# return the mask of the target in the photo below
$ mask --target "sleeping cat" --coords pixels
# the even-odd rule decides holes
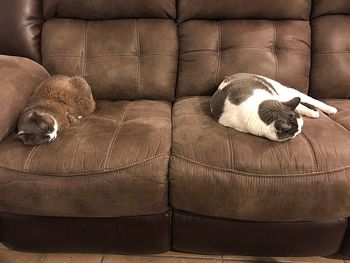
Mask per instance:
[[[93,112],[95,108],[95,102],[93,98],[89,84],[82,77],[71,77],[60,75],[55,75],[40,84],[29,99],[25,108],[18,121],[18,133],[14,136],[21,140],[24,144],[31,145],[37,145],[53,141],[57,136],[58,131],[66,128],[73,124],[77,123],[79,119]]]
[[[319,110],[327,114],[335,114],[337,109],[322,102],[312,98],[294,89],[285,86],[274,80],[258,75],[246,73],[239,73],[228,77],[222,82],[213,96],[210,103],[211,112],[215,119],[221,124],[225,126],[234,128],[242,132],[264,137],[276,141],[282,141],[294,138],[300,133],[303,125],[303,118],[299,115],[304,115],[308,117],[315,118],[319,117]]]

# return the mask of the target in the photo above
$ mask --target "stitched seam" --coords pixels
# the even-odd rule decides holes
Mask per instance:
[[[139,51],[141,50],[140,45],[139,25],[139,21],[137,19],[135,20],[136,26],[136,31],[137,37],[136,35],[137,45],[137,49],[138,67],[137,71],[136,86],[136,97],[140,96],[139,95],[140,76],[140,66],[141,62],[140,55],[141,52]]]
[[[221,24],[219,20],[218,25],[218,46],[217,55],[218,63],[216,77],[215,86],[218,86],[219,77],[220,73],[221,55]]]
[[[90,117],[85,117],[85,119],[97,119],[109,121],[116,123],[120,122],[120,120],[114,120],[109,118],[103,117],[92,116]],[[125,120],[124,123],[127,123],[135,121],[144,120],[149,120],[152,118],[146,117],[137,117],[139,118],[134,118],[129,120]],[[155,117],[151,119],[154,120],[163,120],[170,121],[172,120],[166,117]]]
[[[249,46],[237,46],[239,47],[234,47],[226,49],[225,50],[221,49],[221,51],[232,50],[237,50],[246,49],[251,50],[249,49],[256,50],[261,50],[275,52],[279,52],[288,51],[292,53],[296,53],[305,55],[309,55],[309,54],[298,49],[290,48],[269,48],[265,47]],[[213,50],[207,49],[209,50],[194,50],[182,52],[181,51],[180,55],[192,54],[193,53],[214,54],[217,54],[217,50]]]
[[[188,162],[201,166],[213,169],[214,170],[226,172],[233,172],[239,175],[245,176],[260,177],[258,178],[269,177],[282,178],[299,177],[306,176],[304,175],[310,176],[330,173],[332,172],[336,172],[349,169],[350,165],[348,165],[338,168],[327,170],[316,172],[312,172],[286,175],[282,176],[279,174],[265,174],[253,173],[235,170],[224,168],[214,166],[202,163],[177,154],[171,156],[173,157],[177,157]]]
[[[345,130],[345,131],[350,132],[350,130],[348,129],[344,126],[338,122],[329,117],[327,118],[331,120],[331,121],[339,126]]]
[[[228,128],[225,128],[226,133],[227,137],[227,141],[229,154],[230,162],[230,169],[234,170],[233,159],[233,151],[232,146],[231,139],[229,135]]]
[[[317,160],[315,152],[309,140],[305,135],[306,134],[301,133],[302,136],[305,140],[308,145],[308,147],[309,147],[312,158],[313,160],[314,170],[315,172],[318,166],[317,163]]]
[[[119,134],[121,127],[123,124],[128,108],[130,104],[130,101],[125,108],[125,110],[122,116],[121,120],[118,124],[117,127],[114,132],[111,140],[107,149],[106,158],[104,163],[102,167],[104,171],[105,170],[106,170],[109,165],[112,152],[114,148],[114,145]]]
[[[25,162],[23,170],[28,170],[30,163],[35,152],[39,146],[34,146],[36,147],[33,147],[28,156]]]
[[[324,51],[322,52],[318,52],[320,53],[313,54],[313,56],[322,55],[331,54],[335,53],[335,54],[339,53],[340,54],[350,54],[350,51]]]
[[[87,59],[87,41],[88,25],[89,21],[86,21],[84,41],[85,41],[84,46],[84,58],[83,62],[84,60],[82,67],[82,77],[85,78],[86,69]]]
[[[103,54],[101,55],[96,55],[86,56],[87,59],[99,58],[110,57],[135,57],[138,55],[136,54]],[[71,58],[80,58],[83,56],[79,55],[71,55],[61,54],[63,55],[57,54],[59,55],[54,55],[46,56],[46,57],[42,59],[45,60],[53,58],[66,58],[64,57]],[[140,54],[140,57],[155,56],[161,56],[176,57],[177,59],[177,56],[169,54],[157,53],[152,53],[148,54]]]
[[[277,82],[278,68],[278,59],[276,51],[277,43],[277,33],[276,26],[274,21],[271,21],[272,23],[273,28],[274,32],[274,47],[272,49],[273,55],[274,53],[275,61],[275,78],[274,78]]]
[[[16,170],[6,167],[0,167],[0,169],[5,169],[11,171],[23,173],[28,174],[33,174],[43,176],[51,176],[69,178],[69,176],[76,176],[74,177],[83,176],[91,176],[104,174],[106,173],[117,172],[140,166],[165,157],[169,158],[169,154],[167,153],[163,153],[165,154],[160,154],[156,156],[145,159],[141,161],[132,163],[121,167],[99,171],[95,171],[76,173],[55,173],[41,172],[26,170]]]

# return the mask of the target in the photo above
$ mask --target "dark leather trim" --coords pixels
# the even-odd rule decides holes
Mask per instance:
[[[41,44],[41,33],[43,21],[42,0],[2,0],[1,3],[0,30],[1,41],[0,42],[0,54],[19,56],[22,56],[36,61],[40,63],[41,59],[40,42]]]
[[[0,213],[0,234],[5,245],[12,249],[24,251],[39,252],[61,252],[104,253],[135,254],[147,254],[162,253],[168,251],[170,247],[170,214],[166,213],[154,215],[128,217],[100,218],[80,218],[31,216]]]
[[[350,220],[348,220],[348,224],[347,228],[343,241],[341,248],[339,252],[342,256],[343,255],[347,257],[350,257]]]
[[[255,222],[234,220],[230,220],[200,216],[174,210],[172,222],[172,248],[179,251],[206,254],[235,254],[257,256],[321,256],[333,254],[337,252],[341,244],[346,229],[347,223],[346,219],[333,220],[309,222]]]

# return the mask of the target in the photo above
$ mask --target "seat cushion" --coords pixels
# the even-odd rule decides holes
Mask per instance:
[[[346,129],[349,130],[350,130],[350,99],[327,99],[329,100],[324,100],[324,102],[333,106],[337,108],[338,109],[338,113],[334,115],[330,116],[333,120],[337,122]]]
[[[24,145],[10,136],[0,144],[0,212],[23,214],[51,216],[91,216],[95,217],[122,216],[132,216],[162,213],[168,210],[167,189],[167,175],[169,155],[171,140],[171,103],[159,101],[121,101],[115,102],[99,101],[97,107],[96,112],[90,116],[82,119],[80,123],[60,132],[57,139],[51,143],[34,147]]]
[[[209,97],[189,97],[177,101],[174,106],[173,113],[173,133],[172,156],[170,163],[170,204],[176,209],[196,214],[233,219],[256,221],[294,221],[335,219],[350,216],[350,132],[335,121],[323,114],[317,119],[304,118],[305,122],[302,134],[290,141],[282,142],[275,142],[262,138],[239,132],[233,129],[222,126],[212,119],[209,109]]]

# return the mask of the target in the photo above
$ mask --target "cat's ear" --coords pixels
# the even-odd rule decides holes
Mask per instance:
[[[14,135],[15,138],[20,140],[24,142],[28,140],[30,138],[30,134],[23,131],[18,131],[18,133]]]
[[[32,111],[28,114],[28,118],[39,123],[40,122],[42,121],[43,117],[44,116],[40,113],[36,111]]]
[[[79,119],[74,116],[67,113],[66,115],[68,120],[70,124],[70,125],[74,125],[78,123],[79,121]]]
[[[295,110],[297,106],[298,106],[301,101],[302,100],[298,97],[296,97],[286,102],[283,102],[284,105],[288,107],[292,110]]]
[[[50,128],[50,126],[48,118],[43,114],[36,111],[31,111],[28,116],[32,121],[37,123],[40,128],[44,131],[48,131]]]

